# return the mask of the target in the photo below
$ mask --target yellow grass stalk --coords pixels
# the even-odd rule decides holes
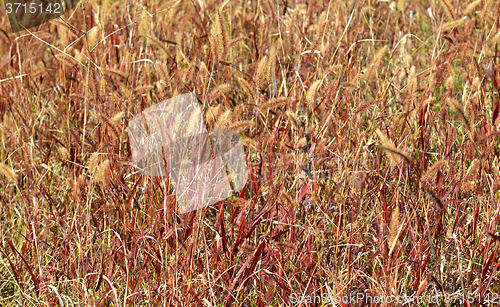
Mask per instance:
[[[100,74],[100,78],[98,84],[99,92],[105,95],[106,91],[106,87],[107,83],[106,78],[105,79],[104,74]]]
[[[217,99],[218,98],[231,90],[231,85],[227,83],[219,85],[218,86],[211,90],[209,94],[208,93],[208,98],[211,100]]]
[[[201,62],[199,69],[198,75],[196,77],[196,86],[200,93],[205,94],[206,88],[207,83],[209,74],[206,64],[203,62]]]
[[[482,19],[485,19],[488,14],[492,10],[492,6],[494,2],[494,0],[485,0],[483,10],[481,15]]]
[[[187,128],[186,130],[188,135],[192,134],[195,132],[195,128],[200,126],[200,116],[201,110],[200,108],[196,108],[194,112],[192,112],[188,122]]]
[[[495,31],[493,32],[497,32],[497,34],[495,38],[498,39],[500,36],[500,30],[499,32],[500,26],[500,2],[498,2],[497,5],[496,11],[495,15],[497,16],[495,24]]]
[[[228,30],[223,18],[218,11],[215,16],[214,21],[211,28],[209,39],[211,47],[212,52],[214,57],[214,62],[217,62],[223,59],[226,53],[228,44]]]
[[[363,77],[364,81],[369,82],[373,76],[373,74],[378,68],[380,64],[381,60],[383,56],[386,52],[388,48],[386,45],[378,50],[368,67],[366,69]]]
[[[79,196],[82,190],[85,185],[85,181],[86,175],[84,174],[80,174],[82,175],[78,176],[76,183],[76,192]]]
[[[124,113],[123,112],[119,112],[116,114],[111,118],[110,117],[110,122],[114,125],[118,125],[123,117],[124,117]]]
[[[316,94],[318,88],[322,81],[321,79],[316,81],[309,87],[309,88],[306,94],[306,100],[310,106]]]
[[[168,81],[169,79],[169,75],[167,67],[162,63],[159,61],[158,60],[155,64],[157,74],[161,80]]]
[[[218,35],[219,33],[218,39],[219,49],[221,52],[221,58],[225,56],[227,52],[227,48],[229,40],[229,32],[225,21],[222,15],[221,16],[221,12],[217,12],[216,14],[216,18],[215,22],[219,25],[217,27],[219,30]]]
[[[88,84],[90,92],[94,95],[94,98],[96,101],[100,99],[99,85],[98,84],[97,78],[96,78],[94,69],[89,69],[89,82]]]
[[[473,179],[478,176],[480,168],[480,162],[477,158],[473,160],[467,171],[466,175],[469,179]]]
[[[78,62],[76,59],[63,53],[59,53],[55,55],[56,59],[60,60],[61,61],[69,66],[73,66],[77,64]]]
[[[239,37],[234,39],[229,42],[228,47],[228,51],[234,47],[241,41],[245,38],[242,36]]]
[[[66,147],[60,147],[58,151],[59,151],[59,153],[63,159],[67,159],[66,160],[70,158],[70,154]]]
[[[397,242],[397,240],[399,225],[400,210],[398,205],[396,205],[396,206],[392,212],[390,221],[389,226],[389,233],[388,242],[390,249],[389,255],[391,255],[394,248]]]
[[[243,89],[243,91],[247,94],[249,98],[253,100],[255,97],[254,92],[249,84],[244,78],[238,77],[237,80],[240,85]]]
[[[287,193],[283,192],[280,195],[280,197],[288,202],[289,205],[293,205],[294,203],[292,197],[290,197]]]
[[[250,148],[254,150],[258,150],[259,147],[257,143],[254,139],[247,137],[243,137],[242,140],[242,144],[245,146]]]
[[[154,89],[154,86],[152,85],[146,84],[148,85],[141,85],[134,88],[133,92],[136,93],[142,94],[143,91],[150,91]]]
[[[291,98],[287,97],[278,97],[280,98],[273,99],[266,103],[261,105],[260,108],[260,109],[264,110],[268,109],[272,109],[283,105],[291,101]]]
[[[147,12],[143,9],[140,15],[139,20],[140,18],[138,29],[138,34],[141,35],[147,35],[151,33],[151,23],[149,19],[148,18]]]
[[[258,63],[255,80],[256,83],[259,88],[263,88],[266,84],[265,83],[265,79],[266,75],[265,73],[267,70],[267,65],[268,63],[267,56],[263,56]]]
[[[238,121],[241,117],[241,115],[244,109],[245,105],[243,104],[239,104],[234,110],[232,114],[231,120],[234,122]]]
[[[207,125],[211,125],[220,115],[221,111],[221,105],[217,105],[208,109],[205,115],[205,122]]]
[[[432,165],[426,172],[423,177],[423,180],[426,181],[431,180],[432,178],[437,172],[445,163],[446,162],[442,159]]]
[[[120,130],[118,127],[110,118],[103,114],[102,115],[101,113],[100,118],[102,122],[110,127],[111,131],[115,137],[119,137],[121,133],[120,134]]]
[[[409,157],[399,149],[395,147],[393,143],[391,142],[385,134],[378,129],[377,128],[376,133],[379,136],[382,146],[379,147],[384,150],[386,153],[388,158],[392,165],[393,164],[397,164],[402,160],[406,165],[410,165],[411,163]]]
[[[105,74],[114,76],[122,78],[123,80],[127,80],[127,77],[125,73],[119,70],[115,69],[107,68],[109,69],[102,69],[102,72]]]
[[[97,182],[100,182],[104,184],[104,186],[107,186],[109,182],[110,176],[110,163],[109,159],[106,159],[104,162],[99,165],[95,175],[95,178]]]
[[[379,101],[377,100],[372,100],[362,103],[355,109],[354,114],[358,114],[364,112],[368,109],[373,105]]]
[[[318,50],[322,42],[326,26],[326,20],[327,12],[325,11],[323,11],[320,16],[318,22],[315,39],[314,40],[313,50]]]
[[[469,133],[471,138],[474,139],[475,136],[470,118],[465,112],[462,104],[459,103],[459,102],[452,98],[448,98],[448,102],[451,106],[454,111],[455,111],[456,115],[457,116],[463,121],[466,129]]]
[[[93,152],[95,153],[92,153],[88,161],[87,166],[87,167],[92,174],[96,168],[97,164],[98,165],[100,153],[97,152]]]
[[[1,163],[0,164],[0,174],[6,177],[9,181],[13,182],[15,181],[17,176],[11,167],[5,164]]]
[[[93,27],[87,32],[87,39],[88,47],[89,51],[91,51],[96,47],[100,40],[101,38],[100,32],[101,34],[100,27],[97,25]]]
[[[254,122],[250,120],[244,120],[246,121],[241,121],[235,122],[229,125],[228,128],[228,129],[233,130],[241,130],[252,127],[254,124]]]
[[[407,86],[407,93],[404,111],[408,112],[415,98],[415,93],[417,89],[417,81],[415,65],[410,68],[409,80]]]
[[[217,129],[221,129],[226,127],[231,116],[231,112],[232,111],[228,110],[218,118],[215,124],[215,128]]]
[[[217,40],[218,40],[216,32],[216,31],[213,26],[212,28],[209,37],[209,41],[212,59],[212,60],[214,64],[219,62],[220,58],[221,58],[219,48],[217,44]]]
[[[466,9],[464,11],[463,15],[467,15],[472,13],[475,12],[476,8],[480,5],[483,0],[477,0],[467,5]]]
[[[450,4],[448,0],[441,0],[439,1],[445,12],[450,20],[454,20],[456,19],[454,14],[452,10],[452,6]]]
[[[496,130],[494,130],[487,133],[478,140],[478,143],[482,143],[489,139],[490,137],[495,136],[500,136],[500,131]]]
[[[428,194],[430,195],[432,199],[440,210],[444,210],[444,206],[441,200],[432,190],[428,189],[427,190]]]
[[[120,81],[119,86],[123,93],[123,96],[128,99],[130,99],[131,95],[131,93],[128,86],[123,82],[121,82]]]
[[[271,20],[275,21],[274,20],[276,19],[276,15],[273,3],[275,1],[267,0],[266,2],[269,12],[271,16]]]
[[[417,83],[416,70],[415,66],[412,66],[410,69],[409,79],[408,88],[408,93],[413,96],[417,89]]]
[[[468,90],[470,85],[468,81],[467,81],[464,87],[462,97],[462,103],[464,106],[464,110],[467,110],[468,96]]]
[[[292,112],[288,110],[286,112],[287,118],[294,128],[297,129],[298,127],[298,121],[295,114]]]
[[[151,45],[152,45],[152,43],[156,44],[161,49],[165,52],[166,55],[170,55],[170,51],[164,43],[152,36],[148,35],[144,35],[141,37],[144,37],[148,39],[148,44]]]
[[[270,49],[267,67],[267,72],[266,77],[267,75],[267,79],[270,83],[272,81],[275,74],[276,68],[276,62],[277,50],[275,46],[274,46]]]
[[[444,23],[442,26],[442,31],[447,31],[457,27],[463,25],[463,24],[465,20],[463,19],[459,19],[457,20],[456,20]]]

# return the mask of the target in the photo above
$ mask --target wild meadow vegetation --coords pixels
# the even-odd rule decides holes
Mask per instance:
[[[491,307],[500,301],[499,258],[499,139],[500,99],[499,86],[500,2],[492,0],[463,1],[457,0],[376,1],[306,0],[162,0],[89,0],[42,26],[12,34],[4,5],[0,11],[0,306],[322,306],[315,297],[364,295],[373,297],[450,295],[448,300],[412,302],[405,306],[472,306],[480,302]],[[230,129],[240,131],[250,174],[243,191],[214,205],[186,214],[177,213],[175,193],[167,178],[142,176],[133,165],[127,133],[128,120],[153,104],[193,91],[202,103],[207,129]],[[346,302],[335,306],[394,305],[386,302]]]

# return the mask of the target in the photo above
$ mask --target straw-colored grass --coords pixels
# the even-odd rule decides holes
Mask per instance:
[[[412,1],[271,0],[97,1],[83,2],[62,17],[30,30],[11,34],[5,7],[0,7],[0,287],[0,306],[274,306],[305,305],[322,306],[317,298],[355,296],[361,292],[367,297],[424,296],[417,306],[464,306],[463,298],[493,306],[500,290],[499,269],[499,123],[500,113],[499,4],[495,1],[422,0]],[[192,91],[199,97],[208,129],[235,129],[241,133],[250,172],[249,179],[242,192],[204,209],[180,215],[169,179],[143,176],[133,166],[126,127],[131,118],[155,103]],[[451,300],[438,303],[429,300],[430,296],[447,294]]]

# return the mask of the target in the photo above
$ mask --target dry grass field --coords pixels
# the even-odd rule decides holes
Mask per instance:
[[[346,0],[178,0],[93,0],[80,2],[71,12],[40,26],[12,34],[4,5],[0,9],[0,306],[332,306],[327,299],[363,295],[375,300],[334,300],[333,306],[493,306],[499,303],[500,186],[499,133],[500,105],[500,1],[488,0],[467,1],[453,0]],[[174,192],[167,178],[142,176],[133,165],[127,131],[128,121],[149,106],[190,91],[204,103],[203,115],[208,129],[232,129],[240,132],[250,173],[248,182],[240,193],[208,207],[179,215]],[[398,304],[375,298],[408,295],[419,299]]]

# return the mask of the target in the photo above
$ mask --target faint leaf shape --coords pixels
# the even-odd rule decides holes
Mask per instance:
[[[222,200],[243,189],[248,179],[248,173],[243,146],[238,131],[223,129],[215,129],[209,135],[203,121],[203,116],[195,95],[191,92],[183,95],[177,96],[148,108],[138,114],[129,122],[128,131],[132,154],[133,163],[143,175],[152,176],[164,176],[169,175],[173,183],[178,206],[181,213],[185,213],[205,207]]]

